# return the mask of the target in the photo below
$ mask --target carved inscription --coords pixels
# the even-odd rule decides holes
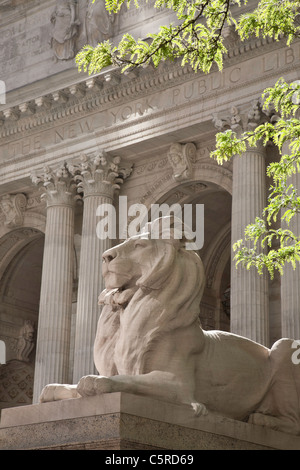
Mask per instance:
[[[294,63],[294,62],[299,60],[300,52],[299,44],[297,47],[286,48],[286,49],[274,52],[262,58],[262,73],[266,73],[268,72],[275,71],[280,67],[289,65]]]
[[[91,132],[94,130],[94,126],[92,118],[81,121],[79,121],[57,128],[54,132],[54,143],[58,143],[65,140],[70,139],[76,138],[77,136]]]
[[[289,66],[299,64],[300,60],[300,45],[298,44],[289,48],[285,48],[269,53],[264,56],[250,59],[245,63],[225,69],[221,72],[216,72],[185,83],[172,89],[170,93],[170,101],[174,107],[187,101],[193,101],[199,97],[203,97],[208,93],[221,91],[261,77],[268,74],[274,73]],[[277,80],[274,77],[274,82]]]
[[[226,68],[221,72],[215,72],[208,75],[199,75],[189,80],[192,76],[188,75],[186,80],[179,84],[168,82],[165,90],[158,90],[154,87],[149,89],[152,93],[145,97],[103,110],[83,119],[78,119],[68,123],[61,124],[58,119],[56,126],[42,131],[38,134],[24,138],[15,139],[11,142],[1,146],[0,160],[4,161],[19,156],[24,156],[62,143],[90,133],[108,130],[112,133],[114,127],[122,124],[129,125],[139,120],[153,117],[165,111],[170,111],[188,103],[197,104],[199,110],[199,102],[217,93],[222,93],[237,87],[245,86],[249,83],[256,83],[263,88],[256,90],[259,94],[264,88],[263,79],[274,81],[288,69],[300,65],[300,44],[295,44],[288,48],[278,49],[259,57],[253,57],[243,63]],[[176,77],[176,71],[174,71],[174,80]]]
[[[25,155],[33,152],[42,148],[41,140],[41,136],[37,135],[28,138],[17,141],[14,141],[8,144],[8,148],[7,151],[9,158],[14,157],[18,155]]]
[[[87,119],[81,120],[55,128],[37,135],[23,139],[13,141],[3,148],[3,154],[6,159],[10,159],[19,155],[27,155],[34,152],[55,144],[75,138],[79,136],[93,132],[94,128],[93,117]],[[0,154],[2,157],[2,149]]]
[[[159,98],[156,94],[155,96],[145,98],[141,100],[131,103],[125,105],[114,109],[109,111],[110,119],[112,125],[118,123],[127,121],[133,118],[138,118],[155,111],[157,109],[159,109]]]

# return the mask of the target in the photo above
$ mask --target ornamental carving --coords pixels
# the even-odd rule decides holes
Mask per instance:
[[[120,184],[131,174],[132,166],[127,164],[122,164],[120,156],[112,157],[103,150],[91,156],[89,156],[82,154],[78,163],[68,163],[68,169],[76,181],[79,193],[83,193],[85,196],[93,194],[99,194],[112,197],[115,190],[120,189]]]
[[[7,195],[3,196],[0,200],[0,206],[4,215],[5,219],[4,223],[7,227],[12,228],[18,227],[23,224],[24,214],[25,209],[27,204],[27,200],[25,195],[20,193],[16,195]]]
[[[196,159],[196,146],[192,143],[183,144],[177,143],[173,143],[170,147],[168,154],[168,159],[173,169],[173,178],[177,181],[181,181],[189,179],[192,177],[192,163],[194,163]]]
[[[112,28],[114,20],[114,15],[109,15],[105,7],[105,1],[98,1],[88,0],[85,21],[84,25],[85,29],[85,33],[86,39],[88,44],[94,47],[100,42],[109,38],[112,34]]]
[[[30,320],[26,320],[20,331],[20,334],[18,338],[16,346],[17,358],[19,361],[29,362],[29,357],[34,347],[34,324]]]
[[[19,331],[15,333],[13,338],[9,337],[8,336],[7,340],[12,351],[14,351],[16,360],[26,362],[30,362],[30,355],[34,347],[34,336],[35,332],[34,323],[29,320],[25,320],[23,326],[19,330]]]
[[[16,407],[19,404],[24,405],[32,403],[34,370],[32,364],[21,362],[13,359],[6,364],[0,366],[0,402],[7,404],[14,403]]]
[[[39,176],[35,171],[31,175],[32,182],[39,187],[42,192],[41,199],[46,200],[48,207],[52,205],[63,204],[72,206],[75,202],[75,200],[81,198],[76,193],[76,184],[65,163],[54,170],[48,166],[44,167],[43,171]]]
[[[77,0],[57,0],[56,6],[51,16],[52,30],[50,43],[54,53],[56,60],[65,60],[74,59],[76,52],[75,45],[78,32],[79,22],[77,10]]]
[[[213,114],[213,122],[218,131],[223,131],[230,128],[238,134],[244,131],[250,131],[254,129],[258,125],[262,123],[268,119],[268,116],[263,111],[259,100],[254,100],[248,109],[242,110],[233,105],[230,110],[230,114],[224,117],[217,114]]]
[[[86,375],[74,384],[47,384],[40,394],[40,403],[66,399],[94,396],[95,400],[105,393],[123,392],[146,396],[178,405],[190,406],[196,416],[214,414],[236,420],[262,426],[269,429],[288,433],[295,436],[300,435],[300,374],[299,365],[291,359],[291,353],[297,341],[286,338],[278,340],[270,349],[245,337],[218,330],[204,332],[199,322],[200,306],[205,286],[205,269],[199,255],[185,244],[193,238],[190,230],[180,220],[170,219],[165,227],[166,217],[148,222],[139,236],[135,235],[124,242],[105,251],[102,257],[104,262],[102,270],[106,288],[101,293],[98,300],[103,306],[98,323],[94,346],[94,359],[97,375]],[[214,309],[204,301],[204,309],[208,327],[214,328]]]

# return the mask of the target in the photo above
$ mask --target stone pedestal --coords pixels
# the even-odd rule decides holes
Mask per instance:
[[[123,393],[113,393],[95,397],[74,399],[7,409],[3,410],[0,428],[0,449],[15,450],[45,450],[49,449],[62,450],[205,450],[266,450],[271,449],[300,450],[300,437],[286,434],[262,427],[211,414],[198,417],[194,416],[192,408],[188,406],[176,405],[154,399]]]

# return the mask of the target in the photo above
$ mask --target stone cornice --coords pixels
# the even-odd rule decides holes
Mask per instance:
[[[117,106],[172,86],[187,82],[195,77],[194,71],[188,66],[182,67],[179,62],[171,64],[164,64],[154,71],[152,67],[126,75],[122,75],[119,69],[111,69],[97,75],[81,79],[78,73],[78,81],[56,91],[39,96],[11,107],[7,106],[0,113],[0,137],[9,139],[17,133],[23,133],[27,134],[52,122],[65,121],[76,115],[80,117],[102,110],[108,109],[113,106]],[[284,47],[282,41],[277,42],[258,38],[242,43],[231,37],[231,44],[225,62],[225,68],[244,60],[257,56],[262,47],[265,52]],[[200,78],[203,74],[195,75]]]

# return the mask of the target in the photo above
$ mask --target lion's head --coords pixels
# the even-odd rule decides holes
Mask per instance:
[[[120,324],[120,330],[124,329],[124,336],[119,330],[116,345],[118,351],[117,357],[135,356],[135,367],[141,362],[152,342],[165,331],[170,331],[176,328],[188,326],[197,320],[199,316],[199,307],[205,283],[204,269],[201,259],[195,251],[185,249],[186,236],[177,237],[178,221],[171,216],[166,230],[165,218],[161,218],[147,225],[141,234],[130,238],[121,244],[106,251],[103,255],[103,273],[106,289],[99,297],[99,303],[109,305],[114,309],[122,307],[124,311]],[[120,374],[126,372],[122,369],[117,367]],[[186,235],[187,230],[180,232]],[[155,239],[150,237],[155,233]]]

